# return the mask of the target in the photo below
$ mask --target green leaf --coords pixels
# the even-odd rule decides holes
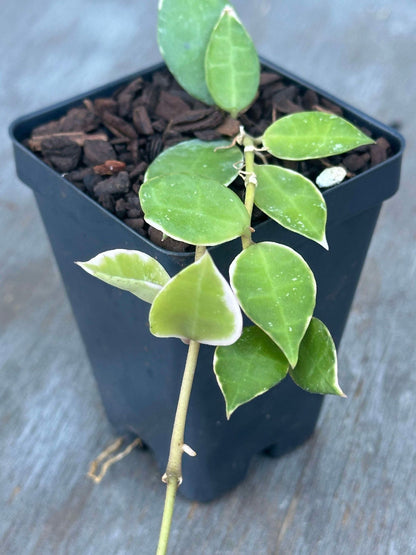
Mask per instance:
[[[227,5],[223,10],[220,18],[213,31],[207,47],[205,62],[205,75],[208,88],[216,104],[236,118],[238,113],[250,105],[255,97],[259,86],[260,68],[258,56],[253,42],[231,6]]]
[[[233,345],[217,347],[214,357],[214,370],[217,380],[226,402],[226,413],[228,419],[237,408],[267,391],[278,383],[286,376],[289,366],[286,358],[274,342],[259,328],[254,326],[244,328],[240,338]]]
[[[281,348],[292,367],[297,363],[299,345],[310,321],[315,304],[316,288],[314,277],[312,272],[302,257],[289,247],[271,242],[264,242],[250,246],[235,258],[230,267],[231,284],[243,310],[251,320],[261,328]]]
[[[271,218],[284,227],[311,239],[328,249],[325,232],[327,213],[325,200],[313,182],[296,172],[275,165],[255,165],[255,171],[258,183],[255,194],[255,204]]]
[[[339,116],[322,112],[299,112],[281,118],[274,122],[265,132],[262,139],[265,147],[270,153],[279,158],[290,160],[300,160],[320,158],[343,153],[362,145],[374,143],[374,141],[349,122]]]
[[[158,31],[158,42],[160,51],[170,70],[177,80],[191,95],[208,104],[214,104],[213,100],[208,90],[205,80],[205,67],[204,62],[206,49],[213,29],[224,7],[227,3],[226,0],[205,0],[201,2],[193,0],[159,0]]]
[[[128,291],[146,302],[152,303],[155,297],[170,278],[162,265],[150,256],[140,251],[120,249],[116,249],[100,253],[88,261],[84,262],[75,262],[88,273],[101,280],[120,289]]]
[[[185,268],[170,280],[155,298],[149,316],[151,333],[159,337],[178,337],[182,339],[194,340],[209,345],[227,345],[236,341],[242,332],[242,315],[237,301],[230,287],[227,282],[215,266],[207,251],[198,261]]]
[[[289,370],[291,376],[295,383],[303,389],[311,393],[328,394],[333,394],[345,397],[338,383],[337,370],[337,358],[335,346],[329,331],[323,323],[316,318],[312,319],[301,343],[299,353],[299,358],[296,367]]]
[[[174,173],[186,173],[203,178],[214,179],[223,185],[228,185],[237,177],[239,169],[243,162],[243,153],[238,147],[224,148],[229,146],[229,141],[217,141],[207,142],[196,139],[180,143],[162,152],[152,163],[148,168],[145,178],[147,180],[160,175],[168,175]]]
[[[145,182],[140,189],[140,201],[148,223],[173,238],[195,245],[216,245],[230,240],[242,235],[249,225],[249,215],[244,205],[236,194],[216,181],[187,174],[172,174],[168,176],[159,176]]]

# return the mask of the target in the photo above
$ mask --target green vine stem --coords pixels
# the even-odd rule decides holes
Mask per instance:
[[[244,133],[242,139],[242,143],[244,147],[245,169],[245,175],[244,179],[246,191],[245,198],[245,205],[251,219],[254,204],[254,200],[257,183],[257,179],[254,170],[255,139]],[[242,237],[242,246],[244,250],[252,244],[251,233],[249,229]]]
[[[187,413],[192,386],[199,353],[200,345],[197,341],[190,340],[187,357],[180,391],[171,438],[169,456],[166,471],[162,479],[167,485],[164,509],[161,526],[157,551],[157,555],[166,555],[174,507],[177,490],[182,481],[182,457],[185,449],[184,440],[184,433]],[[205,252],[206,247],[197,245],[195,253],[195,261],[199,260]]]
[[[178,402],[172,434],[168,461],[166,471],[162,479],[167,484],[166,495],[158,546],[156,555],[166,555],[177,491],[182,481],[182,456],[186,447],[184,443],[184,432],[188,407],[200,346],[198,342],[191,340],[189,346]],[[246,189],[245,200],[245,205],[251,219],[254,202],[255,191],[257,183],[254,167],[255,139],[243,132],[242,139],[242,144],[244,148],[245,170],[244,180]],[[252,244],[250,229],[241,237],[243,250]],[[195,262],[205,254],[206,247],[197,245],[195,253]]]

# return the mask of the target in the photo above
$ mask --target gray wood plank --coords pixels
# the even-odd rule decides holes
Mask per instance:
[[[340,378],[348,400],[327,399],[313,440],[279,461],[257,456],[244,483],[232,492],[207,506],[178,499],[171,542],[171,553],[242,554],[383,554],[416,553],[416,465],[415,282],[416,199],[412,178],[416,174],[414,100],[416,75],[415,36],[416,11],[413,0],[386,0],[381,7],[369,0],[357,4],[340,0],[313,3],[301,0],[295,4],[259,0],[256,4],[240,0],[235,2],[261,53],[384,121],[401,121],[408,145],[400,194],[384,205],[340,351]],[[31,193],[16,179],[6,127],[12,118],[142,68],[159,59],[155,41],[156,2],[85,2],[57,3],[50,0],[6,2],[0,21],[1,66],[0,75],[0,258],[0,430],[2,453],[0,460],[0,552],[7,554],[153,554],[165,491],[150,453],[138,450],[113,467],[98,487],[85,477],[89,462],[114,438],[106,419]]]

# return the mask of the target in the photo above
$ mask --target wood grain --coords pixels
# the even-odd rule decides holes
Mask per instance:
[[[369,0],[357,3],[323,0],[318,3],[299,0],[295,12],[291,4],[261,0],[255,4],[241,0],[234,2],[262,54],[337,94],[383,121],[402,121],[408,145],[400,193],[383,208],[343,342],[340,357],[340,382],[349,399],[326,399],[315,437],[305,445],[279,461],[258,456],[252,463],[246,482],[221,499],[206,506],[178,499],[170,548],[172,554],[386,554],[416,553],[416,467],[415,278],[416,199],[413,183],[416,172],[414,103],[416,60],[414,56],[414,0],[386,1],[381,8]],[[105,418],[78,332],[76,328],[31,193],[16,180],[6,126],[12,118],[140,69],[159,59],[155,42],[156,2],[63,2],[23,0],[5,3],[0,24],[1,63],[0,80],[0,180],[0,245],[1,251],[0,332],[0,429],[2,452],[0,459],[0,552],[6,554],[153,554],[160,522],[164,489],[150,453],[137,450],[112,468],[99,486],[86,479],[89,462],[115,438]]]

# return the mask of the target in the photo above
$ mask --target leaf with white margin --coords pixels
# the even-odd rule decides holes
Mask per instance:
[[[183,88],[193,96],[208,104],[215,104],[208,90],[205,80],[205,67],[204,63],[206,49],[213,29],[220,16],[222,10],[226,4],[226,0],[159,0],[158,19],[158,42],[160,51],[169,69]]]
[[[115,249],[100,253],[88,261],[84,262],[75,262],[85,271],[98,279],[123,290],[128,291],[148,303],[152,303],[155,297],[166,283],[169,281],[170,277],[161,264],[150,256],[140,251],[121,249]]]
[[[328,249],[325,233],[327,214],[326,204],[322,195],[312,181],[294,171],[276,165],[255,165],[255,172],[257,179],[257,185],[255,193],[255,203],[264,213],[284,227],[313,240]]]
[[[262,137],[264,147],[274,156],[288,160],[301,160],[321,158],[343,153],[362,145],[373,144],[373,140],[348,121],[336,115],[323,112],[299,112],[280,118],[267,128]]]
[[[209,253],[205,253],[200,259],[184,269],[175,276],[167,283],[154,300],[149,314],[150,328],[151,333],[159,337],[176,337],[186,340],[193,340],[210,345],[229,345],[236,341],[241,334],[242,328],[242,315],[237,300],[227,282],[216,267]]]
[[[313,317],[300,345],[298,362],[295,368],[288,370],[294,382],[303,389],[311,393],[326,394],[334,394],[342,397],[346,397],[339,385],[337,374],[337,357],[335,345],[328,329],[321,321]]]
[[[316,284],[312,271],[302,257],[292,249],[284,245],[268,242],[251,245],[236,257],[230,267],[231,285],[245,314],[269,336],[280,347],[292,367],[297,363],[299,346],[303,336],[309,324],[314,309],[316,296]]]
[[[156,177],[145,182],[141,187],[139,193],[141,205],[148,223],[172,238],[195,245],[213,245],[220,244],[240,236],[246,231],[250,223],[250,219],[246,208],[238,196],[230,189],[225,187],[216,181],[183,173]]]
[[[195,139],[180,143],[169,148],[161,153],[150,165],[147,170],[145,177],[145,181],[154,177],[176,173],[186,173],[203,178],[213,179],[226,186],[235,180],[243,163],[244,157],[242,151],[236,146],[229,148],[229,141],[223,140],[207,142]]]
[[[251,38],[237,16],[234,10],[230,5],[226,5],[223,10],[219,19],[212,32],[207,48],[205,58],[205,77],[208,88],[216,104],[236,118],[239,112],[248,107],[253,101],[258,90],[260,75],[260,65],[257,53]]]
[[[226,403],[226,414],[228,419],[237,408],[258,396],[264,393],[284,379],[289,369],[288,361],[279,348],[261,329],[255,326],[243,328],[243,333],[235,343],[229,346],[218,346],[214,355],[214,371]]]

